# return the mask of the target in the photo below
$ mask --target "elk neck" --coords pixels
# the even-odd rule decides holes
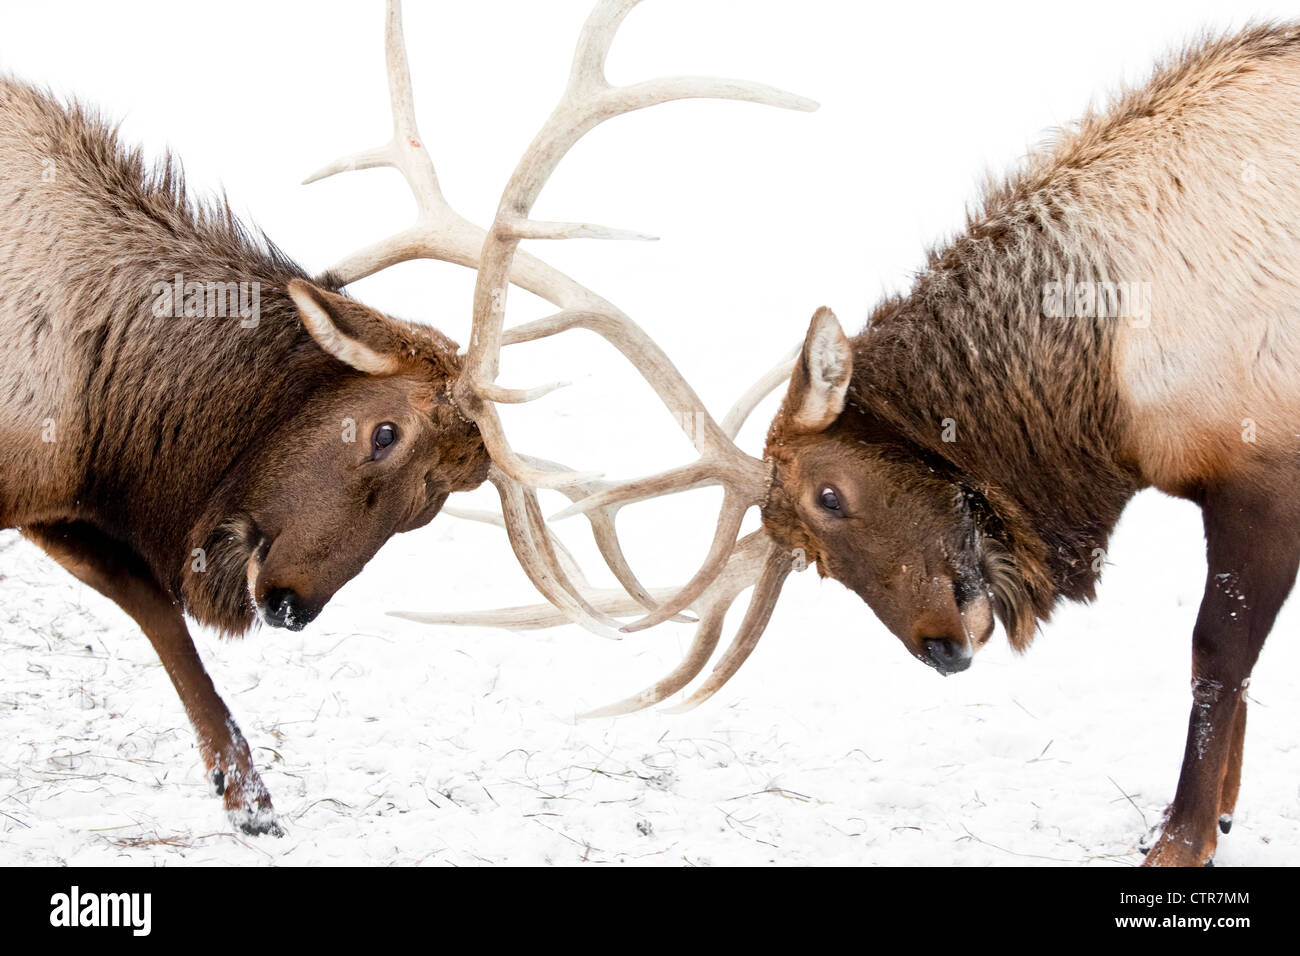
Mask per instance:
[[[1053,233],[1031,220],[1014,227],[993,218],[975,226],[948,247],[935,252],[909,295],[881,303],[863,332],[853,339],[854,371],[842,424],[861,433],[861,441],[899,441],[958,486],[977,506],[983,531],[1000,540],[1012,556],[1043,619],[1058,598],[1091,599],[1109,534],[1128,500],[1142,484],[1121,453],[1123,412],[1111,370],[1115,320],[1044,315],[1044,287],[1069,275],[1086,282],[1115,273],[1111,264],[1086,252],[1095,246],[1071,241],[1072,256],[1042,238]]]

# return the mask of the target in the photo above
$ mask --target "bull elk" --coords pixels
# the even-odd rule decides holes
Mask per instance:
[[[808,111],[815,103],[756,83],[681,76],[616,87],[605,81],[604,58],[620,23],[639,0],[601,0],[583,28],[563,101],[518,162],[489,231],[476,227],[449,208],[416,125],[398,1],[389,0],[386,25],[386,56],[394,125],[391,142],[329,165],[307,181],[344,171],[390,165],[405,176],[419,209],[415,225],[349,257],[313,281],[265,238],[238,224],[226,205],[192,201],[171,158],[152,170],[96,114],[0,76],[0,469],[0,528],[17,528],[72,574],[116,602],[151,639],[193,725],[208,777],[237,829],[253,834],[283,832],[249,749],[196,653],[184,615],[234,636],[255,623],[302,629],[393,534],[425,525],[451,494],[491,481],[499,492],[512,547],[533,583],[564,614],[599,632],[612,633],[621,622],[587,603],[569,558],[543,521],[536,489],[554,487],[581,501],[607,487],[592,476],[512,451],[501,428],[495,403],[530,401],[552,388],[512,389],[495,384],[501,345],[586,323],[627,355],[707,447],[727,450],[725,434],[648,335],[610,303],[518,247],[522,239],[637,238],[595,225],[532,221],[528,212],[555,165],[585,132],[616,115],[683,98],[730,99]],[[417,256],[478,268],[468,351],[433,329],[387,316],[342,294],[345,284]],[[505,291],[512,282],[561,308],[552,328],[507,334],[504,329]],[[614,535],[614,509],[595,510],[591,524],[602,553],[624,588],[649,609],[657,605],[633,575]]]
[[[1001,620],[1013,649],[1025,650],[1058,601],[1092,598],[1110,533],[1129,499],[1148,486],[1197,503],[1203,511],[1209,573],[1193,634],[1192,705],[1180,782],[1146,864],[1208,864],[1232,821],[1240,782],[1249,676],[1300,563],[1300,510],[1290,493],[1300,477],[1295,421],[1300,411],[1300,197],[1300,24],[1258,26],[1193,47],[1157,68],[1148,84],[1089,114],[984,196],[961,235],[933,251],[908,295],[884,300],[851,339],[828,308],[816,311],[795,361],[756,385],[726,420],[729,438],[765,392],[788,381],[785,399],[768,432],[763,460],[738,460],[707,566],[681,591],[664,593],[658,610],[623,629],[637,631],[689,608],[701,615],[696,637],[682,665],[651,688],[596,713],[625,713],[665,700],[696,678],[716,648],[727,606],[749,585],[756,588],[739,632],[713,672],[681,708],[698,705],[733,675],[759,639],[787,574],[802,556],[860,596],[913,656],[945,675],[964,671]],[[587,513],[697,486],[709,478],[694,466],[601,490],[566,511]],[[410,615],[420,619],[533,628],[558,623],[563,616],[542,606],[468,615]],[[763,528],[732,547],[743,512],[760,506]],[[622,594],[592,591],[591,600],[614,614],[635,610]]]

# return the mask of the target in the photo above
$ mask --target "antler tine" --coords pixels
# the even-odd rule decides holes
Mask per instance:
[[[797,344],[790,354],[752,385],[733,405],[724,418],[721,427],[724,434],[730,439],[734,441],[746,421],[765,397],[777,388],[789,382],[802,347]]]
[[[648,609],[652,612],[637,621],[619,627],[624,634],[640,631],[673,618],[692,604],[724,569],[732,553],[746,512],[754,503],[728,491],[724,497],[714,536],[704,562],[694,576],[670,599]],[[574,508],[590,515],[591,511],[621,507],[625,500],[639,500],[678,492],[719,481],[703,474],[702,466],[695,465],[681,471],[699,476],[698,480],[673,481],[675,473],[670,473],[595,494],[560,513],[562,517]],[[656,490],[636,491],[650,484],[662,486]]]
[[[643,608],[654,611],[658,606],[657,601],[638,579],[627,560],[617,536],[616,523],[619,505],[615,504],[603,508],[593,509],[586,512],[594,539],[605,562],[625,590]],[[564,488],[562,492],[574,502],[580,502],[613,486],[608,482],[593,480]],[[565,466],[552,461],[526,456],[527,463],[539,469],[560,472],[569,471]],[[585,580],[581,578],[579,573],[578,581],[585,586]],[[677,616],[674,620],[690,620]]]
[[[632,569],[617,538],[615,526],[618,509],[617,505],[587,514],[596,544],[606,563],[624,590],[633,600],[635,604],[616,606],[629,608],[619,614],[630,614],[642,609],[653,610],[658,607],[657,599],[639,580]],[[579,590],[593,605],[604,613],[612,616],[600,589],[591,589],[577,562],[558,537],[550,536],[564,572]],[[453,507],[442,508],[442,514],[505,528],[505,519],[498,513]],[[591,495],[610,483],[592,480],[565,491],[572,500],[582,500],[582,495]],[[565,471],[565,466],[550,461],[529,457],[530,464],[546,470]],[[693,617],[677,616],[671,619],[680,622],[693,622]],[[671,597],[672,591],[660,590],[659,598]],[[425,620],[414,616],[413,620]]]
[[[531,582],[545,598],[567,615],[568,619],[602,636],[618,637],[618,621],[590,605],[564,571],[556,554],[555,543],[545,527],[534,492],[521,486],[494,465],[489,469],[489,479],[497,489],[501,500],[504,523],[513,551]]]
[[[580,498],[571,496],[574,503],[552,516],[552,520],[558,520],[603,509],[708,485],[721,483],[707,466],[697,463],[639,479],[621,483],[603,482],[601,490]],[[763,399],[778,387],[788,382],[800,349],[797,345],[793,352],[753,384],[733,405],[723,420],[720,430],[728,441],[734,441],[744,423]],[[506,345],[540,336],[536,327],[549,321],[544,319],[508,330],[505,337]]]
[[[785,581],[793,566],[791,556],[771,542],[742,624],[729,648],[705,682],[684,702],[668,709],[668,713],[678,714],[694,709],[714,695],[742,666],[765,631]]]
[[[673,686],[663,696],[667,697],[694,678],[715,647],[722,624],[709,615],[724,614],[737,595],[760,577],[755,560],[757,535],[749,535],[732,549],[728,544],[734,541],[748,504],[729,495],[725,499],[708,557],[691,582],[676,591],[647,591],[629,568],[613,529],[613,519],[623,504],[720,482],[706,463],[700,462],[633,482],[589,481],[564,490],[574,504],[553,517],[557,519],[582,512],[590,520],[603,556],[626,590],[653,613],[619,629],[624,633],[646,629],[667,619],[680,620],[679,612],[688,608],[704,608],[693,648],[684,664],[656,687]],[[720,430],[731,440],[761,400],[789,378],[798,349],[751,385],[730,409]],[[529,611],[526,620],[537,618],[537,609],[514,608],[475,617],[468,615],[437,616],[436,622],[494,624],[521,628],[514,615]],[[545,333],[545,327],[554,317],[514,329],[507,337],[524,341]],[[529,463],[538,468],[560,470],[565,466],[530,457]],[[766,619],[741,630],[756,639],[765,625]],[[651,693],[647,691],[616,706],[629,705]],[[603,529],[596,521],[602,516],[608,523]],[[599,607],[611,615],[608,604]],[[736,566],[751,569],[737,573]],[[602,542],[602,529],[608,535]]]
[[[565,612],[548,603],[543,603],[475,612],[444,612],[388,611],[389,616],[429,625],[484,627],[497,627],[515,631],[541,630],[570,624],[572,620]],[[640,608],[640,603],[618,589],[593,589],[585,593],[586,600],[605,615],[618,616],[636,613]],[[670,592],[667,588],[661,592],[666,597]]]
[[[514,329],[507,338],[512,343],[528,341],[579,327],[598,333],[616,346],[640,371],[668,408],[677,410],[680,423],[702,456],[696,463],[646,479],[612,486],[575,502],[556,517],[602,509],[711,484],[721,484],[727,491],[712,544],[702,567],[681,591],[642,619],[622,628],[626,632],[646,629],[671,618],[690,605],[725,566],[748,507],[763,500],[768,480],[768,466],[742,452],[723,428],[709,415],[693,390],[649,336],[641,328],[622,316],[599,311],[567,310]],[[771,372],[742,399],[751,411],[759,399],[778,384]],[[749,412],[742,407],[741,421]],[[762,388],[756,399],[752,394]]]
[[[715,649],[721,634],[726,613],[741,592],[756,582],[771,545],[766,533],[759,531],[748,535],[738,543],[722,574],[715,578],[692,606],[700,615],[700,621],[686,655],[674,670],[651,686],[627,698],[583,715],[588,718],[614,716],[630,713],[655,705],[678,692],[699,674]]]
[[[726,613],[735,597],[704,613],[696,630],[686,655],[676,668],[656,683],[625,699],[580,715],[584,719],[620,716],[646,709],[667,699],[690,683],[700,672],[714,652],[722,632]]]
[[[401,261],[426,254],[476,268],[484,231],[459,215],[446,203],[431,159],[420,138],[414,112],[414,101],[404,40],[400,0],[389,0],[386,13],[385,52],[394,134],[387,144],[337,159],[306,178],[303,183],[311,183],[346,171],[388,166],[397,169],[407,181],[417,205],[417,222],[410,228],[364,248],[336,264],[326,273],[345,285]]]
[[[620,507],[624,504],[719,482],[702,463],[619,485],[614,485],[578,501],[554,516],[553,521],[579,513],[589,514],[594,510]],[[749,505],[743,501],[735,502],[724,499],[718,532],[708,558],[695,577],[672,598],[644,618],[621,628],[626,633],[646,629],[662,621],[675,612],[692,605],[700,594],[704,593],[711,578],[728,559],[725,552],[720,546],[725,539],[723,529],[733,521],[737,530]],[[788,380],[799,351],[799,347],[751,386],[731,408],[720,429],[728,440],[733,440],[749,416],[765,397]]]
[[[553,603],[569,611],[572,620],[604,636],[617,637],[610,629],[619,627],[621,622],[589,603],[584,594],[587,584],[572,557],[548,528],[543,518],[535,489],[514,482],[494,465],[489,476],[502,496],[503,517],[518,559],[535,586]],[[610,542],[605,540],[602,552],[614,573],[640,604],[648,601],[651,608],[659,608],[654,600],[636,579],[616,543],[611,561]],[[600,544],[601,528],[593,521],[593,529]]]
[[[610,513],[600,512],[591,516],[593,534],[602,553],[624,590],[591,588],[573,556],[559,539],[553,536],[551,540],[558,562],[583,599],[601,614],[609,617],[630,615],[644,609],[657,607],[657,600],[671,597],[674,592],[668,588],[653,592],[643,586],[632,571],[613,532],[614,512],[613,508]],[[428,624],[453,624],[467,626],[499,626],[520,631],[557,626],[572,621],[567,613],[548,603],[482,612],[387,612],[392,616]],[[489,511],[448,506],[440,513],[465,520],[488,524],[509,531],[509,526],[503,514]],[[536,458],[538,466],[561,469],[565,466]],[[693,623],[695,618],[677,616],[673,621]]]
[[[516,344],[535,340],[578,328],[594,332],[613,344],[642,375],[663,402],[674,414],[680,426],[707,462],[720,464],[734,483],[744,486],[746,477],[757,473],[761,476],[743,489],[750,494],[759,494],[766,485],[766,475],[758,461],[740,451],[725,431],[711,416],[691,386],[681,375],[663,350],[641,327],[621,313],[611,310],[600,311],[569,309],[516,327],[502,334],[502,344]],[[759,384],[771,377],[771,372]]]
[[[476,509],[463,509],[455,507],[444,507],[440,513],[446,515],[480,523],[490,524],[503,530],[507,528],[506,522],[502,514]],[[559,562],[571,579],[585,590],[588,583],[579,566],[573,556],[558,538],[552,538],[553,544]]]
[[[621,483],[607,483],[603,489],[588,496],[579,498],[551,517],[554,522],[580,514],[589,514],[600,510],[671,494],[679,493],[721,483],[717,476],[712,473],[706,463],[696,462],[650,476]]]
[[[692,604],[724,569],[736,545],[744,515],[752,503],[728,494],[725,498],[709,551],[703,564],[687,584],[671,599],[663,602],[654,610],[639,620],[622,626],[619,631],[630,633],[646,629],[667,620]]]
[[[335,160],[304,179],[306,185],[343,172],[382,167],[396,168],[405,178],[417,206],[417,221],[410,227],[351,254],[320,275],[344,286],[400,262],[416,258],[431,258],[477,269],[486,231],[458,213],[444,198],[436,170],[418,129],[404,35],[400,0],[388,0],[386,12],[385,53],[394,131],[388,143]],[[592,301],[589,291],[560,271],[524,251],[520,252],[510,271],[510,281],[561,308]],[[588,226],[594,234],[602,227]]]

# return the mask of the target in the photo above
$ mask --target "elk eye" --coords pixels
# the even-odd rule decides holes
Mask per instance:
[[[383,457],[387,451],[397,440],[398,435],[396,426],[392,423],[383,423],[376,427],[372,437],[372,458],[377,460]]]
[[[841,502],[838,493],[833,487],[827,486],[822,489],[819,493],[819,503],[824,510],[838,517],[843,517]]]

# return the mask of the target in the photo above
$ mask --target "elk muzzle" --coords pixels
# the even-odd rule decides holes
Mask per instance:
[[[264,604],[259,610],[264,621],[272,626],[297,631],[302,630],[319,614],[321,606],[308,606],[297,592],[288,588],[274,588],[268,591]]]
[[[921,613],[913,623],[910,647],[915,657],[936,669],[943,676],[959,673],[969,668],[975,654],[988,640],[992,633],[994,620],[991,603],[985,594],[979,592],[960,604],[955,593],[942,602],[931,606]]]
[[[966,670],[970,665],[974,653],[968,643],[964,642],[959,643],[955,640],[948,638],[928,638],[923,640],[924,655],[923,660],[945,676]]]
[[[333,593],[333,588],[317,588],[294,567],[297,562],[290,560],[288,568],[276,553],[276,545],[282,543],[283,537],[270,538],[259,534],[260,539],[249,556],[246,571],[248,593],[259,618],[266,625],[297,631],[302,630],[318,616]],[[357,568],[347,575],[346,580],[356,573]]]

